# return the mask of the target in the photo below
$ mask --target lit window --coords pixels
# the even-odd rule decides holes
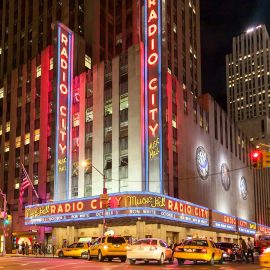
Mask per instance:
[[[172,127],[177,128],[177,125],[175,120],[172,120]]]
[[[16,138],[16,148],[19,148],[21,145],[21,136],[17,137]]]
[[[26,133],[28,134],[25,134],[25,145],[29,144],[30,142],[30,133]]]
[[[85,55],[85,67],[88,67],[86,68],[91,69],[91,57],[90,57],[87,55]]]
[[[19,189],[20,183],[15,183],[15,189]]]
[[[120,103],[120,111],[125,109],[128,108],[128,97],[127,96],[122,98],[121,96]]]
[[[34,135],[34,141],[38,141],[40,137],[40,129],[36,129],[38,130],[35,130]]]
[[[9,141],[7,141],[6,143],[5,141],[5,146],[4,150],[5,152],[9,152]]]
[[[175,34],[177,32],[177,28],[175,22],[173,25],[173,30]]]
[[[8,122],[6,122],[6,132],[10,132],[10,121]]]
[[[50,70],[54,69],[53,68],[53,58],[51,58],[50,61]]]
[[[0,135],[2,135],[2,125],[0,125]]]
[[[38,67],[37,65],[36,72],[36,76],[37,78],[41,76],[41,65],[39,65]]]
[[[2,53],[2,48],[0,46],[0,56]]]
[[[4,88],[1,88],[0,91],[0,98],[1,100],[4,96]]]
[[[94,121],[93,120],[93,112],[92,108],[87,108],[86,111],[86,117],[85,121],[88,122]]]
[[[80,118],[79,115],[80,117],[79,113],[74,113],[73,116],[73,127],[75,127],[79,126],[80,123],[79,118]]]

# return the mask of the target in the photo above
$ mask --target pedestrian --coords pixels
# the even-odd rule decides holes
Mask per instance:
[[[19,254],[19,244],[17,242],[16,247],[16,254]]]
[[[21,245],[22,253],[24,256],[25,254],[25,248],[26,246],[24,241],[23,240]]]
[[[241,263],[242,262],[244,261],[244,257],[245,259],[248,264],[247,249],[247,245],[245,241],[245,240],[240,237],[239,239],[240,241],[241,259]]]
[[[247,248],[247,255],[248,261],[250,256],[251,256],[252,263],[254,263],[254,242],[250,239],[252,238],[248,237]]]
[[[26,255],[29,255],[29,246],[28,242],[26,242],[25,247],[25,251]]]

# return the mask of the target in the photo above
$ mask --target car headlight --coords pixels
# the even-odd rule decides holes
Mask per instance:
[[[270,247],[268,247],[263,251],[264,255],[266,253],[270,253]]]

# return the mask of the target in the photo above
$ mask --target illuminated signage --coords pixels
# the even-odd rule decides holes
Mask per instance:
[[[110,196],[110,210],[106,212],[107,218],[115,218],[119,217],[132,216],[136,217],[141,216],[154,217],[182,222],[195,224],[205,226],[209,226],[209,212],[208,208],[196,205],[188,202],[165,196],[153,193],[118,193]],[[69,201],[32,206],[27,206],[25,210],[25,225],[36,224],[44,224],[50,222],[59,222],[61,221],[68,222],[91,219],[97,219],[102,218],[102,203],[99,197],[92,197],[79,200],[78,199]]]
[[[233,216],[219,212],[215,210],[212,210],[211,213],[211,226],[215,228],[218,228],[223,230],[236,231],[236,226],[237,220],[235,216]]]
[[[262,232],[260,233],[270,234],[270,227],[264,225],[258,224],[257,225],[257,231]]]
[[[256,232],[256,223],[254,222],[249,221],[238,218],[237,221],[237,225],[238,231],[239,233],[250,234],[255,234]]]
[[[61,23],[57,23],[56,29],[57,39],[57,45],[55,51],[56,55],[55,56],[57,65],[56,88],[56,117],[55,140],[56,145],[55,150],[54,196],[55,201],[56,200],[69,198],[69,191],[70,151],[71,131],[70,133],[71,125],[71,105],[72,91],[73,69],[73,32]]]
[[[144,95],[145,109],[144,116],[145,114],[145,139],[146,153],[145,160],[146,164],[145,168],[146,174],[145,173],[146,183],[146,191],[163,192],[163,179],[162,150],[162,101],[161,78],[161,0],[145,0],[145,29],[144,52],[144,85],[145,91]]]

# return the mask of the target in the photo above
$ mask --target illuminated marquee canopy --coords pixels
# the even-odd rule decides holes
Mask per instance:
[[[55,59],[57,64],[56,83],[56,115],[55,138],[55,157],[54,180],[54,200],[66,199],[69,198],[70,168],[70,157],[71,127],[71,103],[72,91],[73,69],[73,32],[61,23],[57,23],[56,29],[57,41],[55,48]]]
[[[200,206],[184,201],[154,193],[122,193],[112,194],[110,197],[110,210],[106,212],[106,218],[137,217],[144,217],[157,218],[205,226],[209,226],[209,212],[208,208]],[[25,224],[28,225],[34,224],[39,225],[50,224],[62,222],[67,222],[82,221],[96,219],[102,219],[103,215],[102,204],[99,197],[92,197],[79,200],[65,201],[57,203],[51,203],[33,206],[27,206],[25,210]]]

